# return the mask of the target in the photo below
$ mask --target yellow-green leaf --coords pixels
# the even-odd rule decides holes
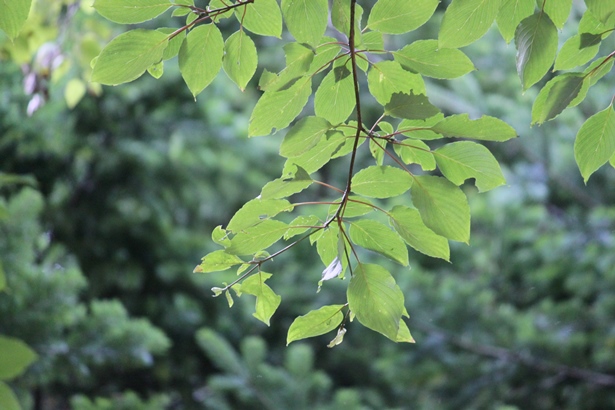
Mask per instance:
[[[317,336],[322,335],[331,331],[337,327],[342,321],[344,317],[342,311],[344,305],[328,305],[309,312],[305,315],[297,317],[290,326],[287,336],[287,345],[294,341]]]
[[[351,187],[353,193],[373,198],[386,198],[398,196],[409,190],[413,183],[413,179],[406,171],[390,166],[370,166],[359,171],[353,176]]]
[[[328,0],[281,0],[281,6],[282,12],[286,26],[297,42],[315,45],[319,43],[325,32],[328,21]]]
[[[535,7],[535,0],[502,0],[502,3],[496,19],[499,31],[506,42],[508,43],[513,39],[515,31],[520,22],[527,17],[533,14]]]
[[[178,57],[179,67],[183,78],[195,98],[206,87],[210,84],[217,75],[222,65],[222,60],[224,53],[224,42],[220,31],[215,24],[205,24],[192,29],[186,37],[181,46]]]
[[[260,320],[268,326],[270,325],[270,319],[277,309],[281,302],[281,297],[273,292],[273,290],[264,282],[272,276],[270,273],[263,272],[259,272],[246,279],[241,283],[241,292],[244,293],[256,296],[256,302],[255,311],[253,314],[254,317]]]
[[[8,36],[9,38],[14,39],[19,33],[28,17],[31,5],[31,0],[2,0],[2,12],[0,12],[0,30],[4,31]]]
[[[243,30],[239,30],[228,37],[225,43],[224,48],[223,68],[231,80],[236,83],[239,88],[243,91],[255,72],[258,64],[257,50],[253,41]]]
[[[442,79],[448,79],[460,77],[476,69],[470,59],[460,50],[448,48],[438,48],[438,40],[418,40],[406,46],[400,50],[392,52],[394,59],[398,62],[405,68],[409,70],[415,71],[425,76]]]
[[[435,233],[425,225],[418,210],[404,206],[398,205],[389,212],[390,222],[393,227],[406,243],[416,250],[424,254],[432,257],[439,258],[449,261],[450,255],[449,245],[447,239]]]
[[[0,359],[0,380],[10,380],[20,375],[36,360],[37,356],[35,352],[21,340],[4,336],[0,336]]]
[[[99,14],[111,21],[122,24],[131,24],[140,23],[155,18],[169,9],[172,5],[169,0],[95,0],[93,6]]]
[[[362,219],[351,223],[349,234],[350,238],[353,243],[366,249],[371,250],[389,258],[394,261],[399,263],[404,266],[407,266],[409,262],[408,257],[408,252],[405,243],[397,233],[381,223],[373,220]]]
[[[499,10],[500,0],[453,0],[446,10],[443,17],[438,38],[439,46],[443,48],[459,48],[470,44],[482,37],[488,31],[496,17]]]
[[[577,134],[574,145],[574,149],[575,159],[585,182],[586,182],[595,171],[607,162],[615,153],[615,113],[611,104],[607,108],[591,116],[582,126]]]
[[[257,0],[242,7],[236,9],[235,14],[238,20],[242,23],[244,28],[256,34],[280,38],[282,31],[282,15],[277,0]]]
[[[350,116],[355,107],[354,83],[350,70],[344,65],[339,65],[329,72],[322,81],[315,94],[314,101],[314,110],[316,115],[325,119],[335,125],[342,123]]]
[[[384,33],[393,34],[402,34],[416,29],[426,23],[433,14],[438,6],[439,0],[417,0],[409,1],[387,0],[378,0],[371,10],[367,25],[368,28]]]
[[[391,99],[394,93],[408,93],[412,91],[416,94],[426,94],[424,81],[420,75],[412,73],[403,69],[399,63],[395,61],[382,61],[371,66],[368,73],[368,85],[370,92],[381,105],[386,105]]]
[[[21,407],[16,396],[9,386],[5,382],[0,382],[0,408],[3,410],[21,410]]]

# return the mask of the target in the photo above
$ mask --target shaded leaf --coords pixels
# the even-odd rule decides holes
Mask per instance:
[[[389,101],[385,106],[385,112],[394,117],[414,120],[419,119],[424,119],[429,118],[439,113],[439,109],[431,104],[426,96],[422,94],[414,94],[394,93]]]
[[[541,12],[538,12],[524,19],[517,28],[515,34],[515,43],[517,50],[517,69],[524,91],[540,80],[547,72],[553,63],[557,51],[558,43],[558,35],[556,27],[547,15]]]
[[[535,7],[535,0],[502,0],[502,3],[496,19],[499,31],[506,42],[508,43],[513,39],[515,31],[520,22],[534,13]]]
[[[589,81],[585,76],[580,73],[567,73],[553,78],[542,89],[535,100],[532,110],[532,124],[541,124],[556,117],[568,107],[578,104],[586,94],[589,86]]]
[[[297,317],[293,322],[289,328],[286,341],[287,345],[294,341],[317,336],[327,333],[339,326],[343,319],[343,315],[342,310],[345,305],[328,305],[309,312],[305,315]]]
[[[555,61],[554,70],[568,70],[587,63],[598,53],[602,37],[599,35],[587,33],[581,33],[573,36],[566,41],[560,50]]]
[[[16,396],[9,386],[5,383],[0,381],[0,407],[4,410],[22,410],[18,400]]]
[[[36,360],[37,356],[35,352],[21,340],[4,336],[0,336],[0,359],[0,380],[10,380],[20,375]]]

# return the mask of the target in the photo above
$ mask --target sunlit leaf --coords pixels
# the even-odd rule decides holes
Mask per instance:
[[[459,142],[449,143],[434,151],[434,156],[440,170],[445,177],[456,185],[461,185],[467,178],[475,178],[475,184],[480,192],[488,191],[498,186],[502,185],[506,182],[499,165],[497,161],[491,153],[485,146],[469,141],[461,141]]]
[[[325,32],[328,21],[328,0],[281,0],[281,6],[282,12],[286,26],[297,42],[315,45],[319,43]]]
[[[329,72],[322,81],[317,90],[314,97],[314,110],[316,115],[325,119],[335,125],[344,122],[350,115],[355,107],[354,83],[350,70],[344,65],[339,65]]]
[[[524,19],[517,28],[515,34],[515,43],[517,50],[517,70],[524,90],[530,87],[541,79],[547,72],[553,63],[557,51],[558,43],[558,35],[556,27],[548,16],[542,12],[538,12]]]
[[[312,116],[308,116],[299,120],[287,133],[284,138],[280,147],[280,155],[288,158],[297,157],[315,146],[332,126],[326,119]]]
[[[247,228],[255,225],[265,219],[271,218],[282,212],[289,212],[293,210],[293,205],[285,199],[264,199],[258,198],[249,201],[240,208],[230,220],[226,229],[234,233],[236,233]],[[295,167],[295,173],[297,170]]]
[[[449,261],[450,255],[449,245],[447,239],[435,233],[425,225],[418,210],[404,206],[398,205],[389,212],[390,222],[393,227],[406,243],[416,250],[424,254],[432,257],[439,258]]]
[[[202,263],[195,268],[195,272],[204,273],[222,271],[227,269],[233,266],[238,265],[245,262],[240,258],[235,255],[228,254],[225,250],[218,250],[208,254],[202,258]]]
[[[331,331],[337,327],[342,322],[343,318],[342,310],[345,305],[328,305],[309,312],[305,315],[297,317],[293,322],[289,328],[286,341],[287,345],[294,341],[317,336],[322,335]]]
[[[332,348],[341,344],[343,341],[344,336],[347,331],[348,330],[344,327],[340,327],[337,332],[336,336],[327,346],[328,348]]]
[[[602,37],[600,35],[587,33],[581,33],[573,36],[566,41],[560,50],[555,61],[554,70],[568,70],[587,63],[598,53]]]
[[[452,240],[468,243],[470,235],[470,211],[466,196],[461,189],[443,177],[426,175],[424,176],[417,176],[411,190],[413,203],[419,211],[425,225],[437,234]]]
[[[499,31],[506,42],[508,43],[513,39],[515,31],[520,22],[527,17],[533,14],[536,6],[535,0],[502,0],[502,3],[496,19]]]
[[[238,255],[249,255],[268,248],[280,239],[288,229],[288,225],[280,221],[267,219],[258,224],[245,229],[236,234],[230,241],[230,245],[226,250],[227,253]]]
[[[399,330],[395,342],[415,343],[415,341],[411,334],[409,329],[407,325],[403,319],[400,319],[399,328]]]
[[[425,76],[442,79],[448,79],[460,77],[474,70],[475,68],[471,60],[460,50],[448,48],[438,48],[438,40],[418,40],[406,46],[400,50],[392,52],[394,59],[398,62],[405,68],[409,70],[415,71]]]
[[[312,174],[321,168],[329,162],[334,154],[345,141],[345,137],[340,132],[332,132],[334,133],[329,133],[322,138],[320,142],[310,149],[297,157],[289,158],[285,164],[283,172],[288,172],[294,165],[299,166],[305,170],[308,174]]]
[[[9,38],[13,39],[17,37],[28,17],[32,1],[30,0],[2,0],[2,12],[0,12],[0,30],[4,31],[8,36]]]
[[[257,49],[252,39],[243,31],[240,30],[228,37],[225,43],[224,48],[223,68],[231,80],[237,84],[239,88],[243,91],[255,72],[258,64]]]
[[[205,24],[197,27],[191,30],[182,44],[179,53],[179,67],[183,78],[192,93],[195,97],[206,87],[210,84],[217,75],[220,70],[224,53],[224,42],[220,31],[215,24]]]
[[[172,4],[169,0],[95,0],[93,6],[99,14],[111,21],[122,24],[131,24],[140,23],[155,18],[170,8]]]
[[[260,320],[268,326],[270,325],[270,319],[281,303],[281,298],[264,282],[272,276],[270,273],[263,272],[259,272],[244,280],[241,284],[241,292],[244,293],[256,296],[256,304],[254,317]]]
[[[389,34],[402,34],[416,29],[426,23],[433,14],[438,6],[439,0],[418,0],[408,1],[388,0],[378,0],[371,10],[368,21],[367,28]]]
[[[545,12],[550,18],[553,22],[557,28],[561,29],[566,22],[570,13],[572,6],[573,0],[550,0],[546,1],[542,0],[537,0],[536,2],[538,7],[543,7]],[[609,1],[605,1],[608,3]]]
[[[410,164],[415,163],[420,165],[422,169],[426,171],[433,170],[436,168],[436,161],[428,145],[422,141],[418,140],[406,139],[394,145],[394,150],[400,158],[405,164]]]
[[[235,14],[238,20],[242,23],[244,28],[256,34],[280,38],[282,31],[282,15],[277,0],[258,0],[248,4],[243,7],[237,8]]]
[[[152,65],[161,61],[164,51],[168,44],[167,36],[162,31],[138,29],[126,32],[113,39],[100,53],[93,68],[92,81],[107,85],[116,85],[134,80],[139,77]]]
[[[412,186],[413,180],[411,176],[405,171],[391,166],[370,166],[359,171],[353,176],[351,187],[353,193],[373,198],[388,198],[400,195],[407,191]]]
[[[445,48],[459,48],[470,44],[482,37],[492,25],[498,13],[500,4],[500,0],[453,0],[446,10],[443,17],[438,38],[440,47]]]
[[[602,23],[607,23],[611,17],[615,12],[615,2],[610,1],[606,0],[585,0],[585,3],[589,11],[599,19]]]
[[[586,182],[595,171],[607,162],[615,153],[615,113],[611,104],[607,108],[591,116],[581,127],[575,139],[574,148],[575,159],[585,182]]]
[[[359,263],[354,270],[354,274],[348,287],[347,296],[350,310],[354,313],[361,324],[384,335],[390,339],[396,342],[402,315],[404,311],[404,298],[403,294],[390,273],[379,265]]]
[[[350,229],[349,234],[350,238],[353,243],[366,249],[372,250],[397,262],[404,266],[408,266],[408,252],[405,243],[399,235],[388,227],[381,223],[373,220],[362,219],[355,222],[350,223]]]
[[[334,27],[347,36],[349,36],[350,28],[350,9],[351,0],[333,0],[331,8],[331,20]],[[360,24],[363,12],[363,8],[357,4],[355,6],[355,33],[358,37],[360,34]]]

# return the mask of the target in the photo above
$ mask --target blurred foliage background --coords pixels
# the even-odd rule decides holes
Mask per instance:
[[[509,185],[479,196],[472,185],[466,186],[473,214],[471,247],[454,244],[451,264],[412,253],[412,270],[389,266],[404,291],[416,345],[397,345],[366,329],[351,325],[344,342],[333,350],[325,348],[332,334],[285,347],[286,330],[294,318],[324,303],[340,303],[344,288],[328,283],[319,294],[315,292],[322,268],[307,243],[277,258],[268,270],[276,273],[269,283],[284,299],[269,328],[251,317],[254,302],[245,295],[230,310],[224,300],[212,298],[210,288],[235,277],[232,272],[204,275],[191,273],[201,256],[215,248],[208,235],[280,173],[283,159],[277,156],[280,135],[246,140],[247,120],[259,93],[252,86],[242,94],[223,74],[194,102],[171,60],[160,81],[147,76],[131,84],[103,90],[85,82],[82,100],[74,96],[74,80],[88,79],[89,60],[120,27],[112,26],[72,1],[54,1],[49,8],[36,4],[34,22],[14,44],[0,36],[0,280],[5,276],[7,287],[0,295],[0,334],[24,340],[39,356],[24,375],[10,382],[25,409],[97,409],[600,409],[615,408],[615,189],[614,169],[602,168],[585,186],[573,160],[572,141],[583,120],[609,103],[615,81],[607,75],[603,88],[593,88],[584,104],[541,127],[529,128],[534,88],[523,94],[514,69],[514,45],[505,45],[495,30],[466,50],[479,70],[458,80],[428,83],[432,102],[449,113],[466,112],[498,116],[515,126],[521,138],[502,145],[489,145],[504,167]],[[275,71],[283,63],[281,41],[262,41],[261,65]],[[438,19],[415,33],[388,39],[391,49],[417,38],[436,38]],[[41,47],[62,60],[41,65]],[[568,28],[572,34],[581,12],[577,2]],[[324,170],[321,178],[336,183],[335,166]]]

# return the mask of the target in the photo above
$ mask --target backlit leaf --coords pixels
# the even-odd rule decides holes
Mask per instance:
[[[272,129],[282,129],[288,126],[302,111],[312,93],[311,78],[301,78],[290,87],[280,91],[266,91],[259,99],[254,109],[250,118],[248,133],[249,137],[267,135],[271,134]]]
[[[607,162],[615,153],[615,113],[611,104],[605,109],[591,116],[581,127],[575,139],[574,148],[575,159],[585,182],[586,182],[595,171]]]
[[[540,92],[535,100],[532,110],[532,124],[541,124],[556,117],[565,109],[570,106],[576,105],[586,95],[590,80],[580,73],[567,73],[555,77],[546,84]]]
[[[348,199],[343,214],[344,218],[351,218],[365,215],[371,212],[375,209],[373,204],[365,198],[351,195]],[[328,214],[332,216],[339,206],[339,203],[341,203],[341,198],[335,201],[337,204],[330,206]]]
[[[407,325],[403,319],[400,319],[399,328],[397,336],[395,342],[415,343],[415,341],[411,334]]]
[[[182,44],[179,53],[179,67],[183,78],[195,98],[202,90],[210,84],[217,75],[220,70],[224,53],[224,42],[220,31],[215,24],[203,24],[191,30]]]
[[[328,21],[328,0],[281,0],[281,6],[282,12],[286,26],[297,42],[315,45],[319,43],[325,32]]]
[[[475,178],[475,184],[480,192],[488,191],[498,186],[502,185],[506,182],[498,163],[489,150],[485,146],[469,141],[461,141],[445,145],[435,151],[434,156],[440,170],[445,177],[456,185],[461,185],[467,178]]]
[[[502,3],[496,19],[499,31],[506,42],[508,43],[513,39],[515,31],[520,22],[527,17],[533,14],[535,9],[535,0],[502,0]]]
[[[386,113],[394,117],[414,120],[419,119],[424,119],[429,118],[439,113],[439,109],[431,104],[426,96],[422,94],[414,94],[394,93],[390,100],[385,106]]]
[[[424,176],[417,176],[411,190],[413,203],[419,211],[425,225],[437,234],[452,240],[468,243],[470,236],[470,211],[466,196],[461,189],[446,179],[441,177],[426,175]]]
[[[167,36],[160,31],[137,29],[126,32],[113,39],[100,53],[93,68],[92,81],[107,85],[116,85],[134,80],[139,77],[152,65],[161,61],[164,51],[168,44]]]
[[[441,48],[459,48],[470,44],[482,37],[488,31],[495,19],[498,13],[500,4],[500,0],[453,0],[446,10],[443,17],[440,29],[438,41]]]
[[[236,255],[249,255],[268,248],[280,239],[288,229],[287,224],[276,220],[267,219],[254,226],[245,229],[236,234],[230,241],[230,245],[225,252]]]
[[[327,131],[331,128],[331,124],[326,119],[319,117],[309,116],[301,119],[288,131],[284,138],[280,147],[280,155],[289,158],[298,156],[312,148],[320,141]]]
[[[516,137],[517,133],[512,127],[500,119],[488,116],[483,116],[475,120],[471,120],[467,114],[459,114],[446,117],[431,127],[432,130],[447,137],[458,137],[489,141],[497,141],[502,142]]]
[[[587,63],[598,53],[602,37],[600,35],[587,33],[583,33],[572,36],[564,43],[557,56],[554,66],[554,70],[568,70]]]
[[[310,215],[306,216],[304,215],[300,215],[293,220],[288,226],[288,229],[283,238],[286,240],[294,236],[299,235],[306,232],[316,226],[321,225],[321,221],[318,217],[314,215]]]
[[[331,20],[334,27],[347,36],[349,36],[350,26],[350,8],[351,0],[333,0],[331,8]],[[359,24],[362,18],[363,10],[361,6],[357,4],[355,11],[355,33],[360,36],[360,29]]]
[[[413,185],[413,179],[406,171],[390,166],[370,166],[359,171],[353,176],[351,187],[353,193],[373,198],[385,198],[394,197],[402,194],[408,190]]]
[[[305,315],[297,317],[293,322],[289,328],[287,336],[287,345],[294,341],[317,336],[322,335],[331,331],[337,327],[342,321],[344,317],[342,311],[344,305],[328,305],[309,312]]]
[[[350,281],[347,292],[349,307],[361,324],[384,335],[390,339],[396,342],[399,329],[399,323],[404,311],[404,298],[403,294],[390,273],[381,266],[372,264],[358,264]]]
[[[373,30],[389,34],[402,34],[416,29],[426,23],[433,14],[440,0],[420,0],[408,1],[388,0],[378,0],[371,10],[368,21],[367,27]]]
[[[235,214],[230,220],[226,229],[234,233],[257,224],[265,219],[274,217],[276,215],[282,212],[289,212],[293,210],[293,205],[285,199],[262,199],[258,198],[247,202]]]
[[[550,18],[557,28],[561,29],[564,25],[567,20],[571,10],[572,6],[573,0],[550,0],[546,1],[542,0],[537,0],[537,6],[542,8],[544,3],[544,11]],[[609,1],[605,1],[608,3]]]
[[[0,14],[0,29],[6,33],[10,39],[16,38],[28,17],[31,5],[31,0],[2,0],[2,11]]]
[[[202,262],[195,270],[195,272],[202,273],[214,272],[221,271],[225,270],[233,266],[238,265],[244,263],[244,261],[235,255],[228,254],[223,250],[218,250],[208,254],[202,258]]]
[[[404,67],[409,70],[415,71],[425,76],[442,79],[448,79],[460,77],[474,70],[474,65],[468,57],[460,50],[448,48],[444,48],[438,49],[438,40],[418,40],[406,46],[400,50],[392,52],[394,59]]]
[[[399,235],[388,227],[381,223],[373,220],[362,219],[351,223],[349,235],[352,242],[357,245],[376,252],[397,262],[404,266],[408,266],[408,252],[405,243]]]
[[[414,163],[419,164],[424,171],[434,170],[436,166],[436,161],[428,145],[422,141],[418,140],[406,139],[394,145],[394,150],[400,158],[405,164],[410,164]]]
[[[244,280],[241,284],[241,292],[256,296],[256,303],[254,317],[260,320],[268,326],[270,325],[270,319],[281,303],[281,298],[264,282],[272,276],[270,273],[263,272],[259,272]]]
[[[350,115],[355,107],[354,85],[353,78],[349,69],[344,64],[336,67],[328,73],[322,81],[315,94],[314,101],[314,110],[316,115],[325,119],[335,125],[344,122]]]
[[[99,14],[111,21],[122,24],[129,24],[140,23],[154,18],[163,13],[172,6],[169,0],[95,0],[93,6]]]
[[[381,105],[386,105],[390,100],[393,94],[399,92],[408,94],[412,91],[416,94],[426,94],[425,85],[421,76],[410,72],[403,69],[399,63],[394,61],[382,61],[371,66],[368,73],[368,84],[370,92]]]
[[[339,132],[331,132],[322,138],[320,142],[310,149],[299,156],[288,159],[284,166],[284,172],[289,172],[287,171],[296,165],[301,167],[309,174],[316,172],[330,161],[333,155],[345,141],[344,135]]]
[[[260,196],[262,200],[284,198],[300,192],[310,186],[313,182],[309,175],[303,168],[296,166],[296,170],[284,174],[282,177],[268,183],[262,189]]]
[[[424,254],[432,257],[439,258],[449,261],[450,255],[449,245],[447,239],[435,233],[425,225],[418,210],[404,206],[398,205],[393,208],[389,213],[390,217],[390,222],[393,227],[406,243],[416,250]]]
[[[255,72],[258,64],[257,49],[252,39],[243,31],[239,30],[228,37],[225,43],[224,48],[223,68],[231,80],[237,84],[239,88],[243,91]]]
[[[256,34],[280,38],[282,31],[282,16],[277,0],[258,0],[245,5],[245,11],[243,6],[236,9],[235,14],[238,20],[242,23],[244,28]]]
[[[601,22],[606,23],[609,19],[615,12],[615,2],[610,1],[606,0],[585,0],[585,3],[589,11],[598,18]]]
[[[524,91],[540,80],[547,72],[553,63],[557,51],[558,43],[558,37],[557,28],[546,14],[541,12],[538,12],[524,19],[517,28],[515,34],[515,43],[517,50],[517,69]]]

